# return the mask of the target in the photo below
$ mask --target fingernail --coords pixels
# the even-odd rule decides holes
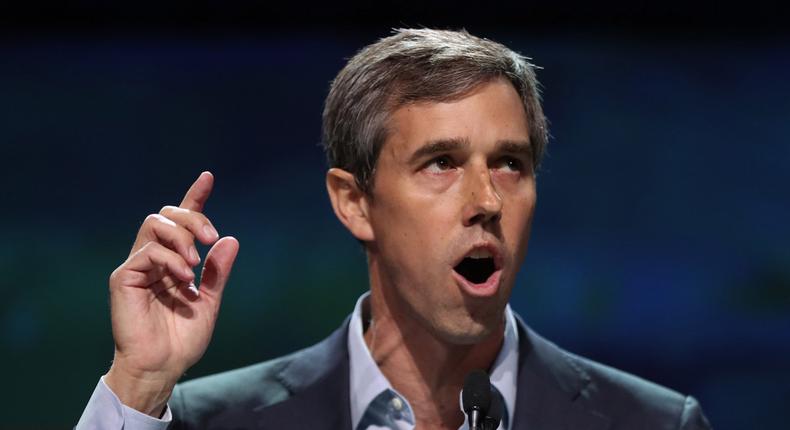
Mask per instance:
[[[188,289],[196,296],[199,296],[199,291],[193,282],[192,281],[189,285]]]
[[[218,237],[218,233],[212,226],[207,224],[208,225],[204,225],[203,230],[206,235],[214,239]]]
[[[195,247],[193,246],[192,246],[189,251],[190,257],[191,260],[200,262],[200,258]]]

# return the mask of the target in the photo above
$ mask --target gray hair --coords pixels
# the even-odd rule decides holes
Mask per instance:
[[[425,29],[397,29],[394,34],[364,48],[351,59],[332,82],[323,113],[323,144],[330,167],[339,167],[352,173],[360,189],[370,195],[376,163],[383,144],[387,137],[387,121],[390,114],[400,107],[411,103],[427,101],[444,102],[459,100],[483,84],[502,77],[512,83],[522,100],[526,112],[533,155],[533,168],[538,169],[548,138],[547,123],[542,110],[539,86],[534,70],[535,66],[525,57],[496,42],[474,36],[464,30],[456,31]]]

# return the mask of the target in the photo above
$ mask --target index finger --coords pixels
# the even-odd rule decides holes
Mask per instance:
[[[202,212],[204,206],[213,188],[214,177],[210,172],[204,171],[199,176],[187,192],[179,207],[193,211]]]

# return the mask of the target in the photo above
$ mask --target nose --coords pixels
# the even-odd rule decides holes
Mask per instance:
[[[501,217],[503,202],[492,181],[490,169],[486,168],[477,170],[467,177],[465,193],[467,197],[467,201],[464,209],[463,218],[465,226],[471,226],[478,223],[483,224],[498,221]]]

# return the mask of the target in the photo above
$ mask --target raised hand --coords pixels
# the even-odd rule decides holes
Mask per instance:
[[[220,238],[215,228],[201,212],[213,188],[213,176],[208,172],[203,172],[190,188],[179,206],[166,206],[157,214],[149,215],[143,223],[127,260],[112,273],[109,281],[112,326],[115,348],[114,362],[104,380],[124,404],[153,416],[160,415],[176,383],[182,374],[202,357],[211,338],[219,308],[223,290],[239,248],[238,241],[232,237]],[[206,245],[213,244],[206,257],[199,288],[194,285],[195,276],[192,268],[201,262],[194,244],[195,239]]]

